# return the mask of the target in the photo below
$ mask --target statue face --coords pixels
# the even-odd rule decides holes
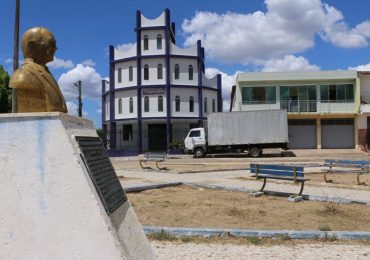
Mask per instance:
[[[46,63],[54,60],[54,55],[57,49],[56,42],[53,36],[51,35],[52,37],[48,40],[48,44],[46,46],[46,50],[45,57]]]

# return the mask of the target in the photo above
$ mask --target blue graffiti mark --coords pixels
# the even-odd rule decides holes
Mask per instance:
[[[47,142],[49,138],[49,130],[47,126],[47,121],[43,120],[39,120],[37,123],[37,129],[38,133],[37,134],[38,138],[37,143],[37,149],[38,159],[37,157],[38,163],[37,161],[39,176],[39,185],[40,183],[38,198],[38,203],[39,207],[42,211],[46,211],[48,208],[47,204],[44,197],[45,188],[46,166],[45,164],[47,160],[47,156],[46,152],[47,146]]]

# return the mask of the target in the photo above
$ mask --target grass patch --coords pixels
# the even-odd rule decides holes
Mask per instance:
[[[153,240],[164,241],[174,241],[179,239],[174,235],[166,231],[162,230],[159,232],[155,232],[151,234],[148,235],[148,239],[149,238]]]
[[[232,192],[224,190],[191,188],[185,185],[145,191],[138,193],[129,193],[128,196],[142,225],[157,226],[178,227],[221,228],[277,230],[289,230],[354,231],[370,231],[370,209],[369,205],[349,204],[339,204],[335,202],[323,202],[305,201],[297,203],[288,202],[286,198],[269,196],[254,198],[243,192]]]

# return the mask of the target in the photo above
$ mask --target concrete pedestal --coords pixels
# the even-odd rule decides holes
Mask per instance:
[[[10,114],[0,115],[0,259],[154,259],[153,253],[143,231],[131,206],[128,201],[124,203],[111,214],[107,214],[88,172],[80,156],[80,151],[74,136],[97,136],[91,121],[60,113],[28,113],[26,114]]]

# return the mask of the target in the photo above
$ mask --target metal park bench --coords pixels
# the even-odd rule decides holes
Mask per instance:
[[[329,159],[324,161],[324,165],[325,167],[329,167],[329,169],[323,169],[324,177],[325,182],[332,182],[332,180],[327,178],[327,174],[330,173],[343,173],[356,174],[356,178],[358,186],[359,185],[365,185],[365,183],[364,182],[360,182],[360,175],[364,174],[369,173],[370,166],[370,162],[365,160],[363,161],[341,160],[329,160]]]
[[[164,151],[163,153],[157,152],[146,152],[148,153],[144,153],[144,158],[139,161],[140,165],[142,168],[143,169],[153,169],[150,167],[146,166],[142,163],[150,161],[155,161],[155,163],[156,167],[160,170],[167,170],[167,167],[161,167],[159,166],[159,162],[162,162],[166,160],[167,159],[167,155]]]
[[[301,195],[303,191],[305,181],[309,181],[309,179],[304,177],[304,168],[301,166],[288,166],[276,165],[254,164],[250,164],[250,168],[251,176],[257,179],[263,179],[263,184],[259,191],[263,191],[265,187],[267,179],[275,179],[293,181],[296,183],[301,183],[301,187],[298,195]]]

